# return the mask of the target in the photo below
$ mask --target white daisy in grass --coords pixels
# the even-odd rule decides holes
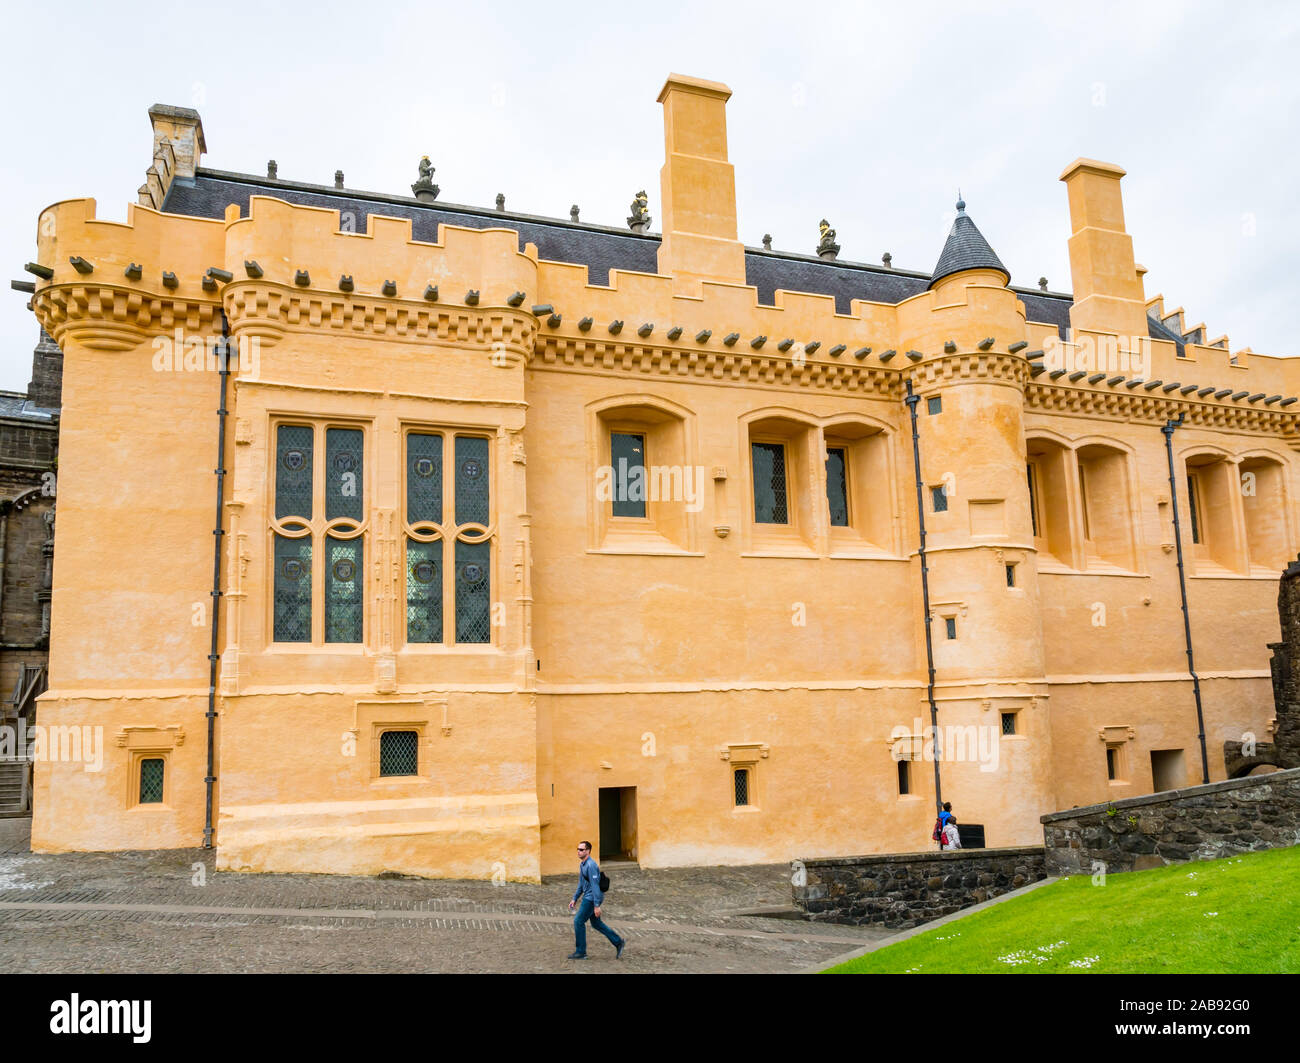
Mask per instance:
[[[1094,956],[1084,957],[1069,961],[1069,967],[1079,969],[1089,969],[1100,960],[1099,954]]]
[[[1185,896],[1194,897],[1198,896],[1198,891],[1193,890],[1186,893]]]
[[[1216,911],[1210,911],[1203,914],[1207,917],[1214,917],[1220,914]]]

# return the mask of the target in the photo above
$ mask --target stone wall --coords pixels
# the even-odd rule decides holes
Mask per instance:
[[[1123,872],[1194,860],[1213,859],[1243,852],[1300,844],[1300,768],[1192,787],[1063,811],[1043,816],[1047,870],[1051,875],[1092,874],[1095,863],[1104,864],[1106,872]]]
[[[795,861],[792,878],[794,902],[810,920],[904,929],[938,918],[1047,877],[1043,848],[1038,847],[894,854]]]

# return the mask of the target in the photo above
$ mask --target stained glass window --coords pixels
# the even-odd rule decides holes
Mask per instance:
[[[456,541],[455,548],[456,580],[455,587],[456,643],[489,643],[491,639],[490,561],[491,547],[489,542],[475,543]]]
[[[418,733],[414,731],[394,731],[384,731],[380,736],[380,776],[412,776],[418,774]]]
[[[310,642],[312,637],[311,607],[312,603],[312,537],[290,538],[276,534],[275,538],[274,559],[274,640],[281,642]]]
[[[846,453],[845,448],[828,448],[826,464],[827,482],[827,493],[831,526],[849,526],[849,521],[847,500]]]
[[[443,639],[443,592],[442,567],[443,541],[421,542],[408,538],[406,557],[407,581],[407,641],[413,643],[441,643]]]
[[[412,524],[423,522],[441,523],[443,504],[443,440],[440,435],[411,433],[407,437],[407,523]]]
[[[487,525],[490,521],[488,440],[480,437],[456,436],[455,443],[456,474],[455,479],[455,520],[458,525],[473,523]]]
[[[611,433],[611,466],[614,492],[612,504],[612,516],[646,518],[646,490],[648,486],[644,462],[645,446],[643,434]]]
[[[785,448],[781,443],[752,443],[752,454],[755,515],[755,523],[788,524]]]
[[[145,758],[140,761],[140,779],[139,804],[163,802],[164,786],[164,760],[160,758]]]
[[[279,519],[290,516],[298,516],[310,519],[313,514],[313,430],[310,426],[280,425],[277,432],[275,490],[275,517]]]
[[[330,643],[358,643],[363,641],[363,592],[364,586],[363,543],[361,538],[342,540],[329,536],[326,540],[325,601],[325,642]]]
[[[347,518],[359,522],[364,519],[363,494],[363,432],[358,429],[328,428],[326,434],[326,466],[325,473],[326,519]]]

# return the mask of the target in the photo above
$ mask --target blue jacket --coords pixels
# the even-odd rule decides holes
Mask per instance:
[[[584,896],[591,899],[594,907],[601,907],[603,896],[599,882],[600,873],[599,868],[594,857],[589,857],[580,864],[578,886],[573,897],[574,903]]]

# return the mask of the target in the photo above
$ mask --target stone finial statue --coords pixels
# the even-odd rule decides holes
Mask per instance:
[[[575,204],[570,207],[570,216],[572,222],[579,222],[579,206]]]
[[[272,159],[267,162],[267,177],[271,179],[277,179],[278,167],[276,160]]]
[[[344,188],[344,174],[342,170],[336,170],[334,176],[334,187],[338,189]]]
[[[1048,291],[1048,279],[1045,277],[1040,277],[1038,282],[1039,286],[1042,291]]]
[[[892,254],[886,250],[882,256],[882,263],[886,269],[892,268]]]
[[[829,222],[823,218],[819,224],[820,240],[816,250],[818,256],[827,259],[836,259],[840,246],[835,242],[836,234],[835,230],[831,228]]]
[[[504,211],[505,207],[505,197],[504,193],[498,193],[496,196],[496,209],[499,211]]]
[[[630,230],[639,233],[644,232],[648,227],[651,221],[651,217],[647,210],[648,202],[647,192],[640,190],[631,205],[631,214],[627,220]]]
[[[416,198],[424,202],[433,202],[437,198],[439,191],[439,186],[434,183],[432,176],[435,168],[431,164],[428,156],[423,156],[419,164],[419,176],[417,180],[411,187],[412,191]]]
[[[762,238],[762,245],[765,251],[772,251],[771,242],[772,244],[772,238],[771,234],[764,234]]]

